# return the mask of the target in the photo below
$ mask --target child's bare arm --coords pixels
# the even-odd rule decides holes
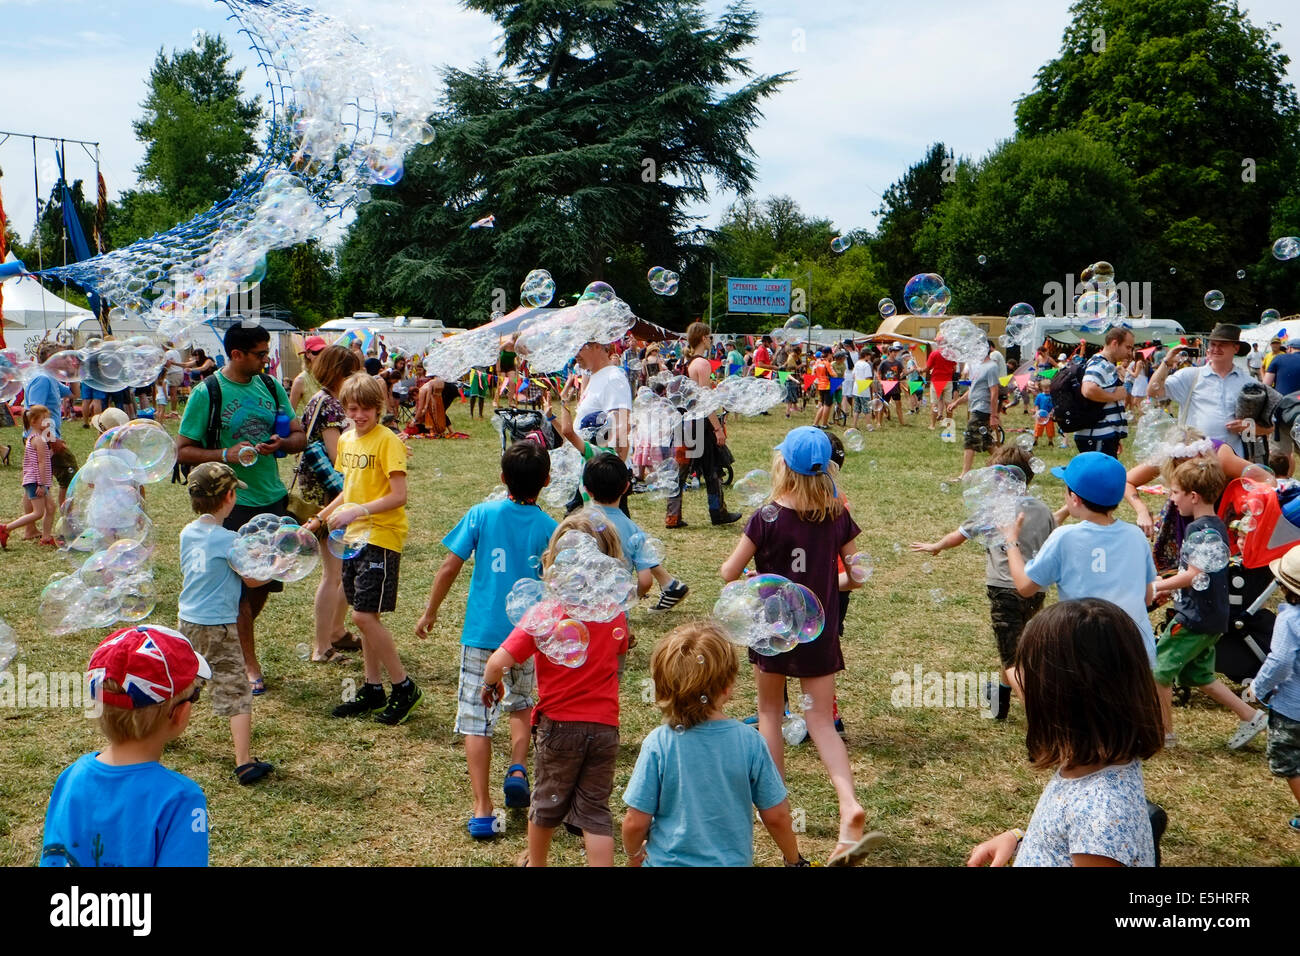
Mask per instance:
[[[1157,595],[1162,593],[1176,591],[1191,586],[1198,575],[1202,573],[1201,569],[1191,565],[1185,569],[1168,577],[1159,579],[1154,582],[1152,587]]]
[[[422,639],[427,637],[431,628],[436,622],[439,609],[464,564],[464,560],[454,553],[448,553],[434,578],[425,612],[418,621],[415,627],[415,635]]]
[[[739,578],[746,565],[756,552],[756,544],[746,536],[742,534],[732,554],[726,559],[721,567],[720,572],[724,582],[734,581]]]
[[[946,550],[959,546],[967,541],[967,537],[957,530],[948,534],[938,541],[933,543],[919,542],[912,542],[911,551],[924,552],[934,555]]]
[[[793,831],[789,800],[787,798],[777,805],[766,810],[759,810],[760,820],[781,851],[785,862],[789,864],[798,863],[800,856],[797,839]]]
[[[485,666],[483,684],[480,697],[485,705],[490,706],[500,699],[502,691],[501,684],[505,670],[509,669],[518,663],[514,657],[503,648],[498,648],[489,658]]]
[[[622,823],[622,836],[629,866],[640,867],[646,855],[645,847],[653,817],[649,814],[629,807],[624,816]]]

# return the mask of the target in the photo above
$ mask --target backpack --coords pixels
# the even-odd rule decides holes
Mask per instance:
[[[209,416],[202,447],[209,449],[217,447],[221,424],[222,393],[216,372],[203,379],[202,385],[207,391],[209,403]],[[176,463],[173,468],[172,483],[187,484],[188,476],[194,465]],[[258,374],[275,402],[277,414],[281,408],[274,380],[271,376],[264,372]]]
[[[1084,397],[1081,392],[1086,363],[1069,363],[1052,378],[1049,393],[1053,402],[1055,419],[1062,432],[1074,432],[1093,428],[1102,420],[1106,403],[1095,402]]]

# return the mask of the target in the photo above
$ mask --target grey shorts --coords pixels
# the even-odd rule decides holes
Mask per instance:
[[[480,694],[487,662],[493,650],[462,645],[459,675],[457,712],[454,729],[457,734],[491,737],[500,714],[530,710],[535,704],[536,680],[535,663],[532,658],[506,671],[504,675],[505,697],[494,706],[489,708],[483,704]]]
[[[1268,727],[1267,756],[1271,773],[1278,777],[1290,778],[1300,776],[1300,722],[1272,710],[1269,712]]]

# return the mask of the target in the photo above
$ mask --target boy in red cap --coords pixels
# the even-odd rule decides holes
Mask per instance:
[[[89,692],[102,710],[99,723],[110,744],[106,749],[83,756],[60,775],[52,792],[46,816],[40,866],[112,866],[117,867],[204,866],[208,865],[208,827],[206,798],[197,783],[159,763],[166,744],[184,734],[203,681],[212,676],[208,663],[180,633],[160,625],[140,624],[113,632],[92,654],[87,673]]]

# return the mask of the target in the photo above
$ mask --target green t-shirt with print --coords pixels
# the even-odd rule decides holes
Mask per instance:
[[[278,409],[293,417],[288,397],[280,382],[273,380],[274,394],[269,391],[261,376],[256,376],[247,384],[232,382],[219,371],[214,374],[219,383],[222,403],[217,448],[229,448],[244,440],[256,445],[275,436],[275,419]],[[229,463],[239,477],[249,487],[237,490],[236,500],[239,505],[260,506],[273,504],[286,497],[287,491],[279,476],[278,461],[273,455],[260,455],[253,465],[244,467],[231,457]],[[194,388],[187,402],[179,428],[180,435],[202,444],[206,441],[209,418],[209,396],[207,386],[201,384]]]

